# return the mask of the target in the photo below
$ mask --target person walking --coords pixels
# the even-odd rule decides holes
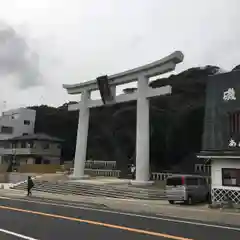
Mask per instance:
[[[32,180],[31,176],[28,176],[27,185],[27,196],[31,196],[32,195],[32,191],[31,191],[34,186],[33,180]]]
[[[131,170],[132,180],[136,179],[135,178],[135,176],[136,168],[134,164],[131,165]]]

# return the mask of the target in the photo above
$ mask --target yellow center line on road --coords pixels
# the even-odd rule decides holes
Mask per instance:
[[[9,210],[18,212],[27,213],[33,214],[41,216],[50,217],[54,218],[63,219],[76,222],[85,223],[109,228],[122,230],[135,233],[148,235],[165,238],[167,239],[178,240],[194,240],[188,238],[177,236],[167,234],[156,232],[139,229],[127,227],[122,226],[118,225],[111,224],[94,221],[77,218],[60,215],[47,213],[35,211],[24,209],[16,208],[5,206],[0,206],[0,209]]]

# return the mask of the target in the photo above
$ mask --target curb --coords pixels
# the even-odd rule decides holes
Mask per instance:
[[[58,200],[68,202],[80,202],[78,203],[87,202],[92,202],[96,203],[103,204],[106,206],[119,205],[136,205],[144,207],[151,207],[155,208],[162,207],[169,209],[183,211],[192,212],[196,212],[219,213],[225,213],[230,215],[234,215],[238,214],[239,216],[239,211],[229,211],[229,209],[221,209],[223,210],[215,209],[210,209],[206,206],[208,205],[185,206],[177,205],[173,206],[168,204],[167,201],[163,200],[151,200],[129,199],[124,199],[107,197],[81,196],[72,196],[77,198],[76,199],[66,198],[66,197],[70,195],[54,194],[49,194],[49,196],[46,196],[46,194],[41,192],[35,191],[33,191],[33,195],[32,198],[39,198],[49,200]],[[9,191],[0,193],[0,196],[17,196],[21,197],[25,196],[26,191],[22,190],[13,190],[9,189]],[[34,193],[38,195],[34,196]]]
[[[152,215],[152,214],[166,217],[208,222],[220,224],[234,225],[238,225],[240,214],[238,211],[221,210],[223,211],[209,209],[206,206],[202,207],[186,207],[177,205],[175,206],[170,206],[163,200],[164,202],[159,201],[151,202],[152,201],[138,200],[121,199],[109,198],[87,197],[78,198],[78,197],[71,199],[71,196],[67,195],[54,195],[45,196],[40,192],[36,192],[36,198],[33,191],[32,200],[43,200],[61,201],[69,204],[70,205],[75,203],[84,204],[97,204],[109,210],[129,213],[148,214]],[[0,196],[4,197],[21,198],[25,198],[26,195],[24,191],[15,192],[15,190],[6,191],[0,192]],[[31,200],[31,197],[26,199]],[[97,207],[92,207],[97,209]]]

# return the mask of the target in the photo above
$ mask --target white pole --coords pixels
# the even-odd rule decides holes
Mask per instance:
[[[149,180],[149,101],[146,97],[146,94],[148,90],[148,78],[147,78],[142,75],[138,78],[138,90],[137,109],[137,113],[136,134],[137,134],[136,139],[136,180],[134,184],[147,184]]]
[[[84,178],[84,171],[86,158],[87,146],[88,133],[89,123],[89,114],[88,101],[90,97],[90,92],[88,91],[84,91],[81,96],[81,101],[80,103],[81,105],[79,113],[79,117],[77,135],[76,147],[75,154],[74,169],[73,178],[78,179]]]

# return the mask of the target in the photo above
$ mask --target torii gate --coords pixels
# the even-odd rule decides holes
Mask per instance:
[[[137,100],[137,111],[136,134],[136,179],[132,184],[147,184],[149,180],[149,102],[149,98],[161,95],[171,94],[172,90],[171,85],[153,89],[148,85],[150,77],[157,76],[174,70],[177,64],[183,61],[184,56],[182,52],[177,51],[162,59],[146,65],[113,75],[108,77],[114,100],[112,103],[113,104]],[[103,106],[105,104],[100,100],[92,100],[90,97],[91,92],[98,89],[97,79],[77,84],[73,84],[69,85],[65,84],[62,86],[67,90],[68,94],[81,94],[81,101],[77,104],[69,105],[69,111],[79,110],[79,116],[76,145],[74,166],[74,170],[72,178],[76,179],[80,179],[84,178],[84,172],[86,157],[90,108]],[[132,82],[137,81],[138,84],[136,92],[129,94],[122,94],[116,97],[116,86]]]

